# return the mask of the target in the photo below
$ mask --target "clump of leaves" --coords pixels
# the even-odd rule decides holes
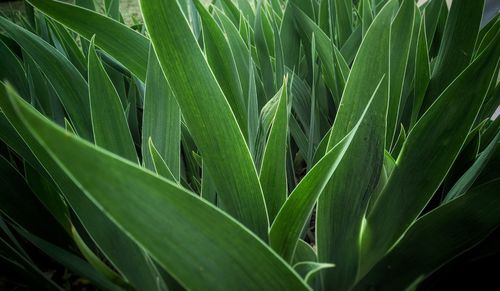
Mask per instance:
[[[432,0],[419,7],[413,0],[262,0],[256,1],[140,0],[144,25],[125,26],[116,1],[105,1],[105,15],[95,12],[93,1],[77,0],[74,5],[51,0],[27,0],[27,15],[17,22],[0,17],[0,111],[0,166],[2,186],[0,197],[0,257],[3,263],[26,275],[27,282],[39,288],[61,289],[61,283],[46,275],[42,262],[48,258],[102,290],[309,290],[413,289],[436,270],[488,238],[500,222],[500,179],[498,163],[499,122],[491,118],[499,104],[498,63],[500,52],[499,15],[480,27],[484,1],[455,0],[449,12],[444,0]]]

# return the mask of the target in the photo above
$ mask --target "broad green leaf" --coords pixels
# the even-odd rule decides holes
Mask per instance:
[[[367,218],[367,224],[363,234],[362,249],[363,253],[362,264],[365,272],[384,255],[387,251],[398,239],[424,208],[445,177],[463,145],[476,117],[492,79],[497,63],[490,60],[500,53],[500,31],[491,45],[470,65],[460,74],[421,118],[409,134],[399,156],[393,173],[372,211]]]
[[[498,132],[494,138],[480,155],[474,163],[463,175],[455,184],[447,194],[442,203],[446,203],[460,196],[468,191],[482,171],[498,146],[498,142],[500,139],[500,132]]]
[[[129,160],[133,162],[138,162],[134,144],[127,122],[121,101],[119,96],[104,68],[95,50],[94,39],[92,39],[89,47],[88,64],[88,78],[90,101],[90,106],[95,144]]]
[[[457,0],[453,2],[444,30],[443,37],[436,59],[428,89],[422,106],[424,111],[431,106],[431,105],[457,76],[468,66],[473,57],[473,53],[476,40],[479,30],[484,4],[484,0],[477,0],[473,1],[465,0]],[[463,98],[461,102],[466,102]]]
[[[390,149],[393,143],[399,123],[402,114],[399,111],[402,105],[402,92],[409,55],[415,16],[414,10],[416,9],[416,4],[414,0],[403,0],[400,8],[391,24],[390,51],[390,64],[389,87],[389,100],[387,121],[386,148]]]
[[[360,280],[353,290],[366,290],[372,288],[381,288],[391,290],[403,290],[419,277],[428,275],[450,260],[481,241],[497,227],[500,220],[500,196],[498,192],[500,185],[500,179],[491,182],[469,190],[466,194],[452,201],[437,208],[415,221],[401,239],[365,277]]]
[[[288,138],[288,108],[287,79],[285,78],[283,85],[277,95],[279,99],[276,111],[273,117],[272,126],[269,133],[262,160],[262,164],[260,168],[260,181],[265,199],[270,222],[272,222],[283,204],[287,198],[288,191],[287,187],[286,168],[286,158]]]
[[[132,238],[147,250],[155,260],[186,288],[192,290],[204,290],[208,289],[229,290],[239,289],[252,290],[267,288],[275,290],[307,290],[306,285],[293,270],[256,236],[242,225],[224,213],[195,195],[137,165],[99,148],[73,135],[68,134],[35,111],[26,103],[9,91],[10,101],[18,115],[36,139],[48,150],[49,154],[83,190],[85,194]]]
[[[121,63],[140,79],[144,81],[146,77],[148,58],[148,54],[150,43],[146,37],[118,22],[114,20],[87,9],[66,3],[52,0],[29,0],[30,5],[31,4],[53,19],[78,33],[89,40],[95,35],[95,44]]]
[[[2,82],[0,85],[0,107],[8,120],[29,147],[30,153],[34,154],[35,159],[33,160],[30,155],[26,156],[23,150],[17,151],[38,170],[47,171],[48,175],[55,183],[67,200],[77,216],[96,244],[105,256],[120,273],[137,289],[155,290],[157,286],[158,280],[152,273],[153,269],[146,260],[145,253],[134,243],[107,217],[86,197],[82,191],[55,162],[47,153],[46,149],[32,136],[28,129],[17,115],[10,102],[8,102],[7,92]],[[66,136],[71,136],[72,133],[65,131]]]
[[[148,140],[151,139],[161,157],[166,163],[172,174],[175,180],[180,181],[180,159],[181,117],[180,110],[175,97],[167,81],[164,76],[155,53],[151,46],[150,51],[144,103],[143,107],[142,134],[142,150],[143,162],[146,168],[154,171],[153,162],[148,152]]]
[[[0,17],[0,27],[4,29],[33,59],[39,66],[58,95],[60,100],[67,112],[78,133],[85,138],[91,139],[92,133],[87,85],[85,80],[76,68],[61,54],[53,47],[39,37],[2,17]]]
[[[204,44],[208,62],[224,94],[228,101],[242,131],[245,136],[247,132],[247,110],[237,67],[229,44],[222,30],[214,19],[199,0],[195,0],[195,6],[202,20],[203,28]]]
[[[318,200],[316,233],[318,250],[318,261],[323,262],[335,263],[337,268],[323,271],[322,278],[325,289],[348,289],[355,278],[358,266],[359,251],[357,244],[351,243],[358,241],[363,217],[371,194],[375,188],[380,176],[383,162],[387,105],[388,101],[388,85],[390,50],[390,25],[394,11],[398,6],[397,1],[389,1],[375,18],[366,34],[355,58],[331,132],[327,149],[331,149],[337,143],[349,132],[360,118],[369,100],[379,86],[372,110],[368,114],[367,118],[372,124],[371,130],[362,132],[360,139],[346,157]]]
[[[166,78],[169,83],[181,109],[186,124],[208,167],[220,197],[230,214],[266,241],[268,236],[268,221],[264,199],[256,171],[244,137],[238,126],[236,119],[200,48],[197,43],[180,8],[175,1],[142,0],[141,5],[147,27],[157,56]]]
[[[292,192],[279,212],[271,227],[270,234],[270,243],[273,249],[290,263],[292,261],[299,237],[302,230],[308,221],[308,219],[318,198],[331,178],[335,176],[338,170],[343,171],[338,165],[342,165],[342,161],[349,162],[343,159],[357,151],[355,147],[360,147],[357,143],[366,138],[366,134],[370,130],[370,122],[372,121],[373,109],[370,105],[381,101],[378,100],[372,104],[372,99],[386,99],[386,97],[377,93],[379,88],[377,87],[373,95],[359,121],[348,135],[347,135],[337,144],[315,165]]]

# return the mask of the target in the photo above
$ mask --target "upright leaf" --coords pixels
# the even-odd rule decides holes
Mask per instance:
[[[141,0],[141,5],[147,27],[152,39],[153,46],[157,55],[164,74],[170,85],[176,97],[191,135],[201,152],[213,179],[219,195],[229,213],[257,234],[262,239],[267,240],[268,221],[264,199],[255,168],[243,134],[239,128],[235,117],[201,50],[198,45],[181,10],[176,1]]]
[[[492,62],[492,58],[500,53],[500,32],[498,32],[494,42],[470,65],[460,74],[421,118],[409,134],[399,156],[394,170],[387,184],[367,218],[367,222],[363,235],[362,249],[363,253],[362,261],[364,273],[383,256],[406,230],[424,208],[445,177],[463,145],[477,115],[491,82],[498,61]]]
[[[364,290],[372,288],[378,289],[403,290],[419,277],[428,275],[455,257],[474,246],[485,238],[497,227],[500,220],[500,196],[498,192],[500,183],[498,179],[470,190],[465,195],[437,208],[420,218],[412,225],[401,239],[367,275],[360,280],[353,290]]]
[[[412,37],[412,33],[415,19],[414,12],[416,5],[414,0],[404,0],[391,25],[390,52],[390,64],[389,87],[389,100],[387,122],[387,127],[386,148],[389,149],[393,143],[401,114],[399,111],[402,105],[402,93],[408,61]]]
[[[94,39],[92,39],[89,47],[88,64],[88,78],[91,114],[95,144],[129,160],[133,162],[138,162],[134,144],[127,122],[121,101],[119,96],[104,68],[95,50]]]
[[[472,59],[474,48],[480,25],[484,4],[484,0],[469,1],[467,0],[457,0],[453,2],[444,30],[443,36],[432,74],[427,93],[425,97],[422,110],[426,110],[437,98],[450,83],[468,66]]]
[[[146,168],[153,170],[153,161],[148,152],[148,141],[150,138],[161,157],[166,163],[168,167],[172,172],[173,177],[178,181],[180,180],[180,154],[181,126],[181,116],[179,107],[171,89],[167,81],[164,76],[153,48],[151,46],[148,64],[148,71],[146,81],[145,96],[143,108],[142,135],[142,149],[143,161]]]
[[[373,129],[364,132],[356,147],[349,154],[345,161],[333,176],[318,201],[316,221],[318,256],[320,262],[336,263],[336,268],[322,271],[322,280],[326,289],[348,289],[355,278],[357,272],[359,252],[357,244],[353,243],[359,240],[361,225],[370,195],[375,188],[382,168],[385,139],[385,129],[388,98],[388,85],[390,34],[390,25],[394,11],[397,7],[397,1],[390,1],[376,17],[367,32],[354,61],[329,138],[328,150],[340,141],[353,127],[360,118],[374,92],[378,92],[368,116]]]
[[[272,222],[286,199],[288,194],[286,172],[286,158],[288,138],[288,109],[287,78],[280,90],[275,97],[279,97],[277,108],[273,118],[272,125],[264,152],[262,163],[260,170],[260,181],[264,195],[268,212],[270,222]]]

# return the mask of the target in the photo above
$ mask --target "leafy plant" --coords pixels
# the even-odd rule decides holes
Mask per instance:
[[[0,142],[0,229],[0,259],[14,271],[23,274],[24,285],[50,289],[75,288],[89,284],[60,273],[75,274],[102,290],[365,290],[369,289],[398,290],[425,285],[436,270],[452,268],[452,261],[479,250],[499,252],[494,243],[500,222],[499,121],[492,118],[499,105],[500,16],[480,27],[484,1],[455,0],[449,12],[444,0],[431,0],[418,7],[414,0],[262,0],[256,1],[140,0],[144,24],[124,25],[117,1],[105,1],[105,15],[97,13],[92,0],[76,0],[75,5],[51,0],[26,0],[26,15],[17,19],[0,18]]]

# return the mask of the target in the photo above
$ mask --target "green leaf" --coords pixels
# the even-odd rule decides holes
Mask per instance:
[[[141,5],[147,27],[152,39],[152,43],[164,73],[176,97],[187,126],[206,163],[218,191],[219,197],[227,208],[228,213],[244,224],[265,241],[268,236],[268,221],[264,199],[255,168],[243,135],[239,128],[235,117],[201,50],[198,45],[180,8],[175,1],[142,0]]]
[[[409,134],[399,156],[394,170],[388,183],[381,194],[373,210],[367,218],[367,224],[363,234],[362,248],[364,255],[362,263],[365,272],[384,255],[389,248],[393,245],[424,208],[445,177],[463,145],[476,117],[492,79],[497,63],[491,61],[500,51],[500,31],[496,37],[494,42],[470,65],[455,80],[441,95],[437,100],[421,118]]]
[[[413,104],[410,125],[411,129],[418,120],[420,110],[424,99],[426,90],[430,80],[430,66],[429,51],[427,39],[425,31],[426,26],[426,16],[424,15],[419,28],[419,32],[418,36],[415,60],[415,77],[414,81],[415,85],[414,89]]]
[[[88,78],[91,114],[95,144],[129,160],[133,162],[138,162],[134,144],[127,122],[121,101],[119,96],[104,68],[95,50],[94,39],[92,39],[89,47],[88,64]]]
[[[335,105],[339,105],[343,90],[349,74],[349,68],[342,55],[335,45],[330,40],[326,34],[303,12],[297,8],[295,13],[298,27],[307,35],[309,43],[311,41],[313,34],[316,41],[316,46],[318,54],[322,62],[323,70],[323,77],[327,86],[333,94]]]
[[[337,37],[337,44],[340,48],[343,46],[351,34],[352,32],[352,17],[353,13],[352,0],[330,0],[332,4],[331,8],[330,13],[335,13],[335,15],[331,15],[330,19],[334,19],[333,28]]]
[[[299,237],[302,230],[306,224],[314,206],[318,198],[331,178],[335,176],[338,170],[342,171],[340,166],[345,156],[349,156],[356,151],[355,147],[360,147],[357,143],[366,137],[366,133],[370,130],[369,123],[372,119],[373,110],[370,106],[372,98],[366,108],[359,121],[348,135],[347,135],[324,156],[310,171],[301,181],[291,194],[281,209],[272,225],[270,233],[270,241],[272,248],[286,260],[290,262],[292,261]],[[378,86],[372,96],[375,99],[386,99],[378,94]]]
[[[151,157],[148,152],[148,140],[150,139],[155,146],[160,156],[172,172],[171,173],[176,181],[180,181],[180,159],[181,117],[180,110],[175,97],[167,81],[164,76],[154,50],[151,46],[146,83],[142,125],[142,153],[144,166],[151,170],[155,169],[154,165],[159,166]],[[164,174],[162,170],[160,175]],[[156,170],[159,170],[157,166]]]
[[[335,267],[335,264],[324,263],[310,262],[300,262],[294,265],[294,269],[303,277],[305,281],[311,284],[311,280],[322,270]]]
[[[108,280],[102,274],[98,272],[89,264],[77,256],[28,232],[24,229],[16,228],[19,234],[20,234],[30,242],[49,256],[69,269],[79,275],[89,280],[99,288],[106,290],[122,290],[122,289]]]
[[[116,21],[92,11],[70,4],[57,1],[47,0],[29,0],[28,2],[56,21],[73,30],[89,40],[95,35],[95,44],[109,54],[126,67],[141,80],[144,81],[146,77],[148,58],[148,54],[150,43],[146,37]]]
[[[484,4],[484,0],[468,1],[470,0],[458,0],[453,2],[449,15],[447,19],[438,55],[437,55],[432,75],[422,109],[425,110],[433,103],[456,77],[468,66],[472,59],[474,48],[480,25]]]
[[[479,156],[472,166],[467,170],[451,189],[444,198],[443,203],[446,203],[460,196],[469,190],[488,162],[489,161],[498,145],[498,141],[500,140],[500,132],[498,132],[494,138]]]
[[[20,61],[17,57],[5,43],[0,39],[0,54],[2,57],[2,62],[0,62],[0,80],[6,80],[10,82],[18,91],[22,97],[28,100],[29,96],[30,96],[29,92],[28,83],[24,69]]]
[[[391,25],[390,50],[390,64],[389,87],[389,100],[387,121],[386,148],[390,149],[393,143],[402,113],[399,112],[402,105],[402,92],[411,44],[413,28],[415,20],[415,14],[416,4],[414,0],[404,0]]]
[[[149,137],[148,144],[149,153],[152,165],[152,171],[154,170],[158,175],[162,176],[171,181],[178,181],[172,173],[166,162],[163,159],[163,158],[160,153],[159,153],[152,140],[153,139]]]
[[[93,240],[105,256],[120,273],[137,289],[155,290],[157,286],[158,280],[152,273],[153,268],[146,259],[144,251],[134,243],[107,217],[85,196],[79,188],[56,163],[47,153],[46,149],[34,138],[18,116],[8,99],[7,92],[2,82],[0,85],[0,106],[3,112],[27,145],[29,146],[30,154],[33,153],[36,159],[34,161],[29,154],[28,156],[23,155],[36,169],[45,170],[61,191]],[[64,131],[68,137],[74,134]],[[24,154],[23,149],[17,153]],[[17,95],[11,89],[9,89],[11,93]]]
[[[275,98],[279,96],[279,99],[276,111],[273,117],[272,125],[264,152],[262,161],[262,165],[260,169],[260,181],[264,195],[268,212],[270,222],[274,221],[274,219],[287,197],[288,191],[287,186],[286,167],[286,163],[288,136],[288,115],[287,78],[285,78],[283,85]]]
[[[225,96],[226,97],[237,120],[240,128],[246,137],[247,131],[247,110],[237,67],[229,44],[223,32],[215,20],[205,8],[200,0],[195,0],[194,2],[197,10],[201,18],[203,26],[203,39],[208,62]]]
[[[337,268],[323,271],[322,281],[326,290],[333,289],[345,290],[349,288],[356,276],[358,265],[359,251],[356,243],[359,239],[362,220],[371,194],[375,188],[379,179],[383,161],[385,138],[386,117],[388,98],[388,83],[390,51],[390,25],[393,14],[398,5],[397,1],[389,1],[375,18],[365,36],[354,61],[332,129],[329,140],[327,151],[335,145],[352,129],[366,108],[369,99],[377,92],[372,111],[368,112],[367,120],[372,123],[372,128],[361,133],[358,140],[328,184],[318,201],[316,221],[316,231],[318,251],[318,261],[323,262],[335,263]]]
[[[35,111],[26,103],[9,91],[10,100],[18,115],[34,136],[48,151],[50,155],[83,190],[85,194],[132,238],[146,249],[156,261],[186,288],[192,290],[204,290],[208,289],[229,290],[239,289],[252,290],[267,288],[275,290],[307,290],[306,285],[293,270],[256,236],[232,218],[195,195],[137,165],[99,148],[73,135],[68,134]]]
[[[458,255],[469,249],[482,240],[496,228],[500,219],[500,196],[498,192],[500,185],[500,179],[491,182],[470,190],[464,195],[435,209],[417,220],[408,230],[402,238],[366,276],[360,280],[353,290],[365,290],[373,288],[377,289],[381,288],[391,290],[403,290],[419,277],[428,275]]]
[[[61,54],[53,47],[39,37],[2,17],[0,17],[0,27],[4,29],[23,49],[27,53],[31,56],[41,69],[56,92],[60,100],[67,112],[78,133],[86,138],[91,139],[92,133],[87,85],[85,80],[76,68]]]

